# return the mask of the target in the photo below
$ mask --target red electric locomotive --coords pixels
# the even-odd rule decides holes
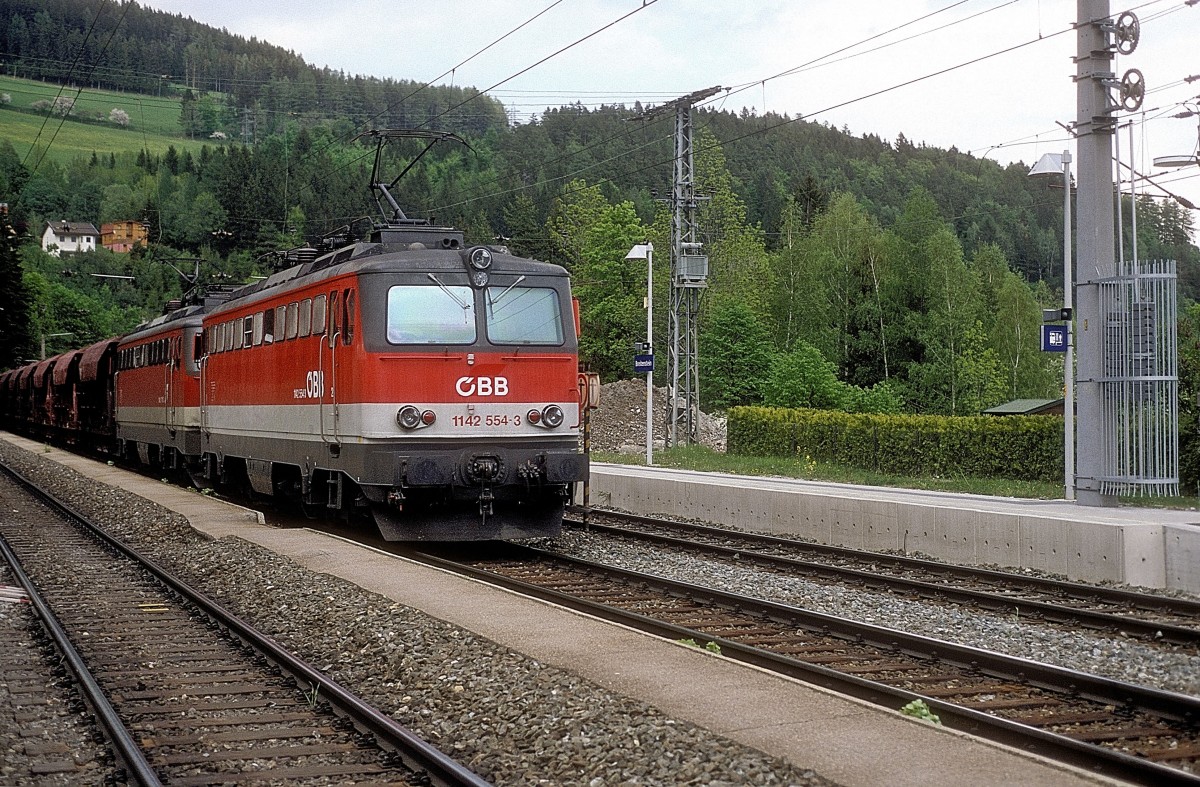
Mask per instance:
[[[359,243],[308,261],[239,292],[204,317],[206,355],[202,364],[200,416],[205,469],[212,479],[243,475],[258,493],[292,495],[315,507],[370,509],[384,537],[394,540],[452,540],[541,536],[559,533],[563,507],[573,484],[584,479],[588,463],[579,448],[579,401],[576,324],[566,271],[559,266],[522,259],[481,246],[465,249],[459,232],[415,222],[377,228],[372,243]]]
[[[380,144],[371,185],[394,209],[365,241],[325,252],[307,248],[289,254],[292,266],[241,290],[220,293],[141,325],[130,334],[0,376],[5,415],[26,427],[78,430],[148,464],[187,469],[198,484],[229,483],[266,495],[298,499],[307,507],[371,513],[383,536],[391,540],[465,540],[546,536],[560,533],[563,508],[575,484],[585,479],[589,462],[580,449],[581,386],[578,371],[578,319],[566,272],[561,266],[515,257],[502,248],[464,247],[462,232],[405,217],[378,176],[380,152],[387,139],[418,136],[435,141],[455,136],[439,132],[375,132]]]
[[[201,452],[200,427],[200,402],[201,320],[204,306],[195,305],[175,310],[140,326],[119,341],[116,356],[115,407],[116,435],[121,455],[132,456],[135,452],[142,462],[174,469],[182,468],[195,469]]]

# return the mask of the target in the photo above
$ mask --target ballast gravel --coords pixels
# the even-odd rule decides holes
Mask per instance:
[[[0,440],[0,459],[29,478],[54,489],[56,495],[232,611],[245,618],[351,690],[497,785],[585,785],[591,787],[626,785],[833,785],[829,780],[685,722],[671,718],[643,702],[608,691],[569,672],[549,666],[337,578],[308,571],[279,556],[236,538],[209,539],[191,528],[186,519],[150,501],[82,477],[71,470]],[[20,751],[4,751],[13,770],[21,771]]]
[[[570,532],[546,545],[551,551],[676,580],[796,606],[865,623],[914,633],[1128,682],[1191,695],[1200,695],[1200,655],[1183,647],[1147,644],[1135,639],[1075,633],[1015,615],[989,613],[976,608],[901,599],[886,593],[822,583],[739,565],[734,561],[699,558],[658,547],[582,532]]]

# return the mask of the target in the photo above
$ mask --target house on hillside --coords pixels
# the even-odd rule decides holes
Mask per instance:
[[[128,253],[136,246],[146,246],[148,242],[148,229],[146,224],[139,221],[128,220],[102,224],[100,233],[102,246],[116,253]]]
[[[100,233],[91,222],[72,222],[64,220],[53,222],[47,222],[42,238],[41,248],[48,253],[57,257],[64,253],[71,254],[81,252],[94,251],[98,245]]]

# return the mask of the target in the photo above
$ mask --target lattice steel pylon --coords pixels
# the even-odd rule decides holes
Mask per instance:
[[[708,261],[698,237],[695,212],[699,199],[695,193],[691,111],[693,105],[718,93],[723,87],[715,86],[692,93],[643,113],[638,119],[646,119],[675,110],[674,172],[672,194],[671,259],[669,327],[668,446],[696,443],[699,409],[698,314],[701,291],[707,287]]]

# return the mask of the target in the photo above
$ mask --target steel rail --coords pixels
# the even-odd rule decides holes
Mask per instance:
[[[405,555],[472,578],[672,640],[690,639],[717,643],[723,655],[892,709],[918,698],[936,712],[946,726],[1107,776],[1163,785],[1198,785],[1197,775],[959,705],[839,671],[635,613],[424,552],[409,552]],[[1200,722],[1200,698],[1145,687],[873,625],[853,622],[821,613],[568,557],[529,547],[514,547],[510,555],[559,563],[704,602],[763,615],[791,625],[923,659],[932,659],[1001,679],[1014,680],[1060,696],[1065,694],[1124,708],[1137,707],[1183,724]]]
[[[74,675],[85,700],[95,714],[118,760],[138,784],[156,787],[162,783],[129,729],[124,723],[53,612],[37,586],[27,574],[4,536],[0,534],[0,553],[25,591],[42,624]]]
[[[924,595],[983,606],[997,611],[1036,612],[1048,622],[1073,624],[1124,633],[1155,641],[1187,646],[1200,646],[1200,629],[1166,622],[1149,621],[1111,613],[1060,605],[1034,599],[1020,599],[992,592],[954,587],[918,580],[756,552],[751,549],[696,542],[691,540],[600,523],[590,523],[585,526],[593,531],[633,538],[659,544],[743,559],[750,559],[770,566],[796,569],[840,580],[856,581],[875,587],[909,590]],[[958,568],[951,572],[941,571],[943,564],[922,560],[923,570],[969,579],[982,575],[992,582],[1007,578],[1011,584],[1025,583],[1024,577],[989,570],[969,571]],[[740,532],[677,523],[653,522],[654,527],[673,527],[728,539],[743,540]],[[807,543],[750,534],[749,543],[800,550],[808,548]],[[1113,591],[1103,600],[1132,604],[1116,594],[1134,598],[1139,602],[1156,597],[1124,591]],[[1039,590],[1057,589],[1063,586],[1084,590],[1090,587],[1070,583],[1054,584],[1054,580],[1040,580]],[[853,558],[862,561],[888,562],[892,556],[885,555],[877,561],[874,553],[860,553]],[[1200,603],[1193,614],[1200,616]]]
[[[120,554],[137,563],[172,592],[185,599],[217,624],[261,653],[279,668],[293,677],[301,688],[319,687],[322,698],[362,729],[375,735],[381,745],[395,752],[406,766],[415,771],[423,771],[433,783],[450,787],[489,787],[490,783],[369,704],[329,677],[287,650],[273,639],[231,613],[215,601],[171,574],[150,559],[109,534],[71,506],[5,464],[0,463],[0,469],[57,512],[82,526],[93,536]]]

